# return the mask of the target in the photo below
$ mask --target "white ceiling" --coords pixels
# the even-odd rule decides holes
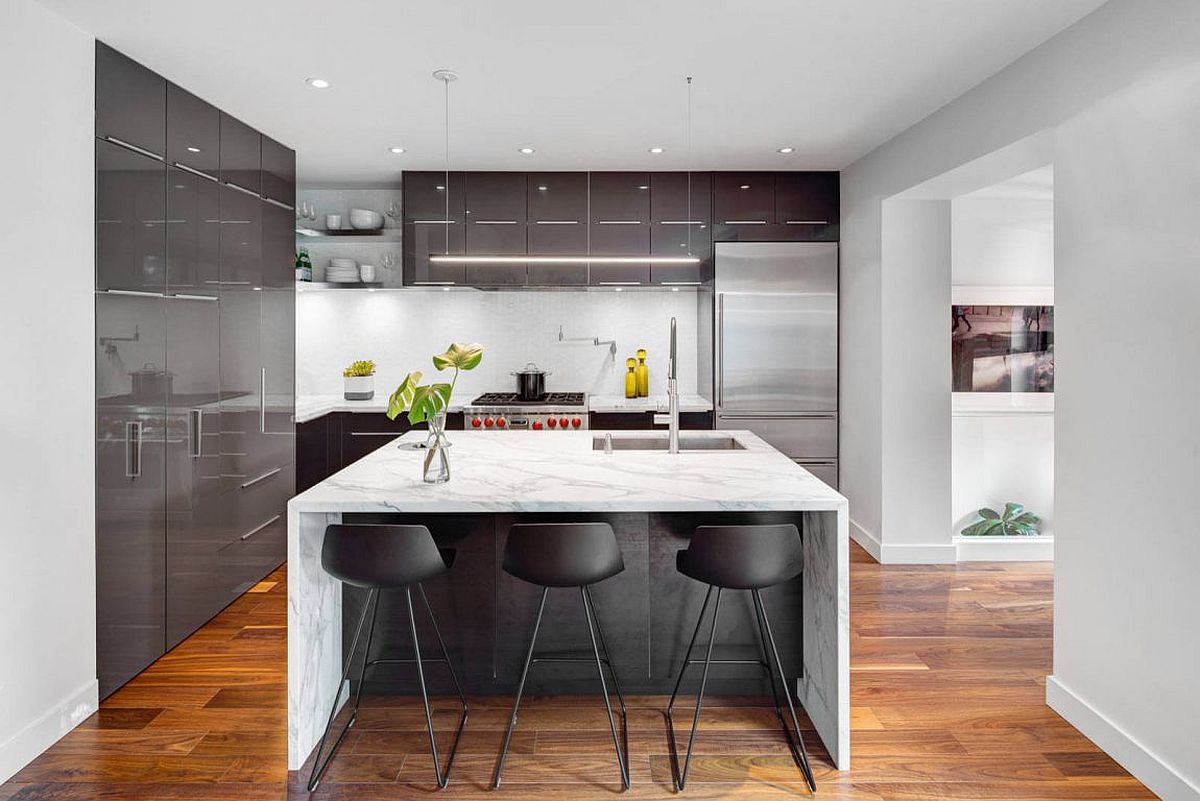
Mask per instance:
[[[586,3],[567,0],[207,0],[187,3],[176,0],[42,0],[94,35],[299,151],[300,180],[310,183],[383,183],[394,181],[402,169],[440,168],[443,161],[442,85],[429,76],[436,67],[457,70],[463,78],[451,86],[451,169],[757,169],[841,168],[921,119],[1103,3],[1099,0],[612,0]],[[694,76],[693,162],[684,159],[685,74]],[[331,89],[313,90],[304,80],[315,75],[332,81]],[[394,144],[408,149],[401,157],[386,152]],[[525,144],[538,150],[532,157],[516,152]],[[788,157],[775,152],[785,144],[796,148]],[[657,157],[646,152],[653,145],[668,149]]]

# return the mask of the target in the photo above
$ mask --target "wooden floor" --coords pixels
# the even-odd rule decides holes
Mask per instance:
[[[835,772],[811,730],[806,738],[814,759],[819,798],[867,800],[998,799],[1009,801],[1139,799],[1155,797],[1044,705],[1044,676],[1051,671],[1051,566],[1047,564],[981,564],[966,566],[881,567],[852,545],[852,713],[854,770]],[[0,799],[189,799],[250,801],[308,797],[301,778],[286,771],[286,573],[281,569],[103,704],[99,711],[0,788]],[[499,793],[486,790],[507,715],[507,699],[473,699],[470,721],[445,799],[608,799],[622,796],[603,709],[597,698],[536,698],[524,707]],[[432,797],[435,788],[422,714],[411,698],[364,699],[364,710],[314,799],[394,799]],[[791,798],[805,791],[768,707],[726,705],[706,704],[685,798]],[[661,697],[629,699],[632,789],[623,797],[664,800],[673,794]],[[455,722],[454,708],[442,699],[436,717],[445,749]]]

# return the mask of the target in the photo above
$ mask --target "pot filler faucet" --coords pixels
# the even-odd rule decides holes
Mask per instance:
[[[672,317],[670,323],[670,341],[667,384],[669,424],[668,452],[674,454],[679,453],[679,405],[677,385],[677,349],[676,318]]]

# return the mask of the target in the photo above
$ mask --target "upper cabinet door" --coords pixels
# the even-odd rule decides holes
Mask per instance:
[[[452,224],[462,226],[464,219],[464,175],[460,172],[449,173],[430,171],[405,171],[402,178],[403,216],[405,223],[441,223],[447,220]]]
[[[172,293],[215,295],[219,285],[220,242],[221,238],[220,211],[220,187],[217,182],[176,167],[168,167],[167,172],[167,241],[166,246],[167,268],[167,290]]]
[[[267,200],[263,200],[260,207],[262,218],[262,285],[267,288],[289,289],[295,285],[295,220],[294,211]]]
[[[637,256],[650,253],[650,177],[648,173],[627,173],[606,172],[590,174],[590,255]],[[589,272],[589,283],[596,285],[636,285],[650,282],[649,262],[639,263],[607,264],[592,262]]]
[[[162,162],[102,140],[96,140],[96,288],[158,292],[166,290],[166,165]]]
[[[256,193],[260,193],[262,159],[261,134],[235,118],[222,112],[220,116],[220,164],[221,182],[230,183]]]
[[[220,191],[220,286],[227,289],[248,289],[262,286],[263,275],[262,264],[262,203],[259,198],[235,186],[221,186]]]
[[[656,256],[692,256],[701,260],[696,264],[651,264],[651,283],[669,285],[689,285],[702,283],[711,272],[709,268],[712,255],[712,175],[708,173],[691,173],[681,172],[652,173],[651,180],[651,253]]]
[[[465,248],[468,255],[524,256],[527,252],[526,220],[527,216],[526,177],[525,173],[493,172],[478,172],[465,175]],[[464,280],[469,284],[483,286],[518,285],[526,283],[526,265],[522,263],[482,264],[466,264]]]
[[[167,84],[167,106],[166,159],[172,164],[200,171],[216,180],[220,175],[220,113],[218,109],[174,84]]]
[[[835,171],[817,172],[782,172],[776,174],[776,217],[778,223],[796,229],[798,235],[814,239],[837,239],[837,228],[839,220],[839,188],[840,174]]]
[[[403,275],[405,285],[457,285],[466,283],[463,263],[442,263],[430,261],[431,257],[441,255],[462,255],[464,251],[464,173],[450,173],[448,177],[444,172],[405,172],[403,176],[403,214],[405,223],[403,236]]]
[[[166,150],[166,80],[101,42],[96,44],[96,136],[117,141],[145,151],[162,160]]]
[[[261,139],[261,155],[262,163],[261,192],[262,196],[282,203],[290,207],[295,207],[296,159],[294,151],[264,135]]]
[[[763,172],[726,172],[716,173],[714,195],[714,222],[719,225],[731,225],[746,226],[775,224],[775,174]]]
[[[530,255],[551,256],[582,256],[588,253],[588,174],[581,172],[546,173],[527,174],[528,206],[528,251]],[[539,264],[531,261],[528,268],[529,284],[546,286],[586,285],[588,280],[587,264]]]

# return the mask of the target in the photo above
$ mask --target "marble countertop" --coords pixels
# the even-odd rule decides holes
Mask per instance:
[[[389,393],[377,390],[374,399],[363,401],[346,401],[342,395],[308,395],[298,396],[295,401],[295,423],[302,423],[311,421],[333,412],[386,413]],[[630,399],[616,395],[588,395],[588,410],[595,412],[643,412],[650,411],[667,412],[667,395]],[[713,410],[712,402],[698,395],[680,395],[680,412],[703,412]],[[457,411],[461,408],[460,404],[451,407],[451,411]]]
[[[289,501],[290,512],[479,512],[484,513],[582,511],[639,512],[666,511],[848,511],[848,500],[749,431],[686,431],[684,437],[709,438],[733,435],[746,450],[704,450],[670,454],[663,451],[615,451],[612,455],[592,448],[592,438],[604,432],[588,431],[557,432],[552,438],[529,430],[450,435],[451,482],[438,485],[424,484],[420,476],[424,452],[403,445],[424,442],[425,432],[412,432],[383,446]],[[613,432],[614,438],[662,435],[666,432]]]

